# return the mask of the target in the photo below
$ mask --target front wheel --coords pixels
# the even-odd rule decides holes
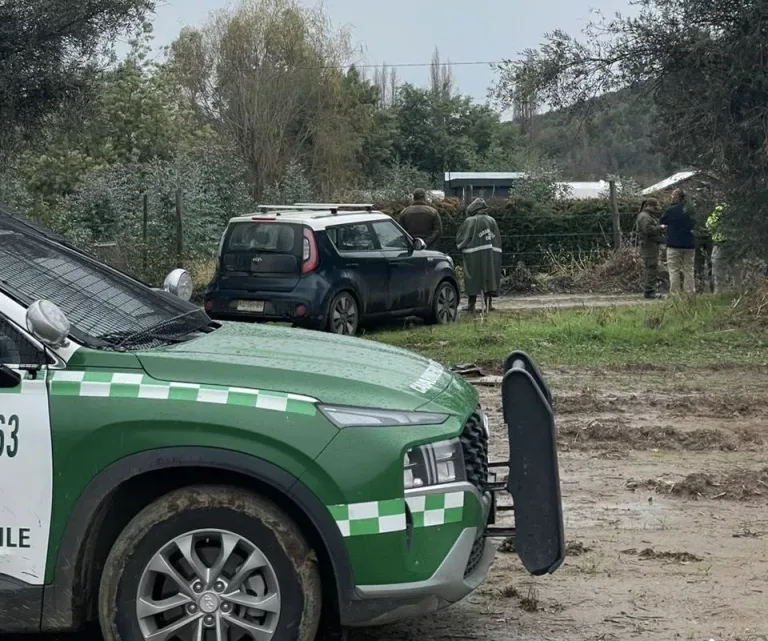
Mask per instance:
[[[360,322],[358,305],[355,299],[350,292],[341,292],[332,299],[329,309],[327,327],[329,331],[336,334],[353,336],[357,334]]]
[[[293,521],[271,502],[237,488],[199,486],[181,489],[164,496],[138,514],[121,534],[111,550],[102,575],[99,597],[99,617],[105,641],[290,641],[312,641],[316,637],[321,611],[321,583],[316,557]]]
[[[450,281],[442,281],[438,287],[434,296],[432,312],[428,319],[431,324],[448,324],[456,322],[458,318],[459,295],[455,286]]]

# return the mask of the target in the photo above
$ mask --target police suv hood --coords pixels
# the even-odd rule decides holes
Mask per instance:
[[[413,410],[432,402],[448,387],[456,384],[456,376],[437,363],[413,353],[372,341],[306,330],[266,325],[252,325],[237,323],[225,323],[214,332],[175,346],[139,353],[138,357],[147,374],[160,380],[252,388],[298,394],[315,398],[323,403],[405,410]]]

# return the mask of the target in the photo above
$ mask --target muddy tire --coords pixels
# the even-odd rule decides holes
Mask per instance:
[[[431,314],[425,319],[428,324],[448,324],[455,323],[458,319],[459,293],[454,284],[447,280],[443,280],[438,286],[434,294]]]
[[[327,330],[332,333],[343,335],[353,336],[357,334],[360,326],[360,312],[358,304],[352,293],[348,291],[342,291],[334,296],[329,306],[327,321]]]
[[[194,486],[175,491],[150,504],[133,519],[117,539],[105,564],[99,592],[99,618],[105,641],[142,641],[154,633],[168,631],[166,638],[226,640],[232,630],[232,638],[310,641],[315,639],[321,615],[321,581],[316,557],[296,524],[272,502],[240,489],[216,486]]]

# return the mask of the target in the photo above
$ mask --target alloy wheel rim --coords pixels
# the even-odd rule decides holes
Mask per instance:
[[[354,302],[350,297],[345,295],[338,299],[332,311],[332,328],[335,333],[345,335],[354,335],[357,327],[357,310]]]
[[[455,291],[450,285],[444,285],[440,290],[438,296],[438,319],[443,323],[448,323],[452,322],[456,319],[458,312],[458,303]]]
[[[220,529],[195,530],[175,538],[155,554],[145,568],[140,579],[136,602],[136,613],[140,630],[145,641],[169,641],[176,638],[185,641],[271,641],[276,632],[281,610],[281,594],[275,571],[271,563],[258,547],[242,536]]]

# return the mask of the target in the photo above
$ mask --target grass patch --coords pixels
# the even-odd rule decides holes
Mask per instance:
[[[418,352],[445,364],[470,363],[498,366],[509,351],[519,348],[529,353],[543,366],[643,366],[662,369],[681,367],[763,365],[768,363],[768,328],[735,321],[732,299],[704,296],[635,307],[627,307],[548,311],[534,311],[492,316],[484,321],[469,320],[449,326],[421,327],[403,331],[386,331],[370,335],[372,339]]]

